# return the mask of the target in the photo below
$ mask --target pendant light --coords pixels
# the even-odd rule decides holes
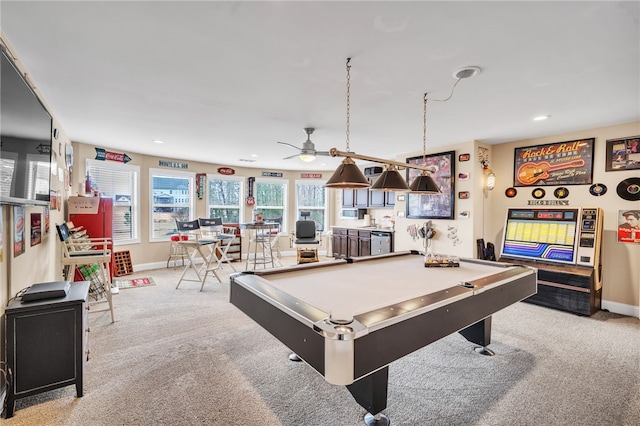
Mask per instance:
[[[373,190],[390,192],[395,191],[409,191],[409,187],[395,165],[387,165],[385,170],[371,187],[370,189]]]
[[[416,177],[409,187],[411,192],[411,193],[422,194],[442,194],[441,190],[431,176],[429,172],[422,170],[419,176]],[[426,119],[427,107],[427,95],[425,92],[423,100],[423,164],[426,163],[426,141],[427,123]]]
[[[347,109],[346,120],[346,156],[329,180],[325,183],[325,187],[331,188],[348,189],[358,189],[370,187],[370,183],[349,155],[350,149],[349,145],[350,141],[350,62],[351,58],[348,58],[346,66],[347,76],[347,81],[346,104]]]

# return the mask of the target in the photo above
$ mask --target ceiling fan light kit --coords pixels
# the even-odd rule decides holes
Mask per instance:
[[[310,162],[314,161],[317,155],[323,155],[328,156],[330,152],[326,151],[316,151],[314,143],[310,140],[310,136],[314,131],[316,129],[309,127],[303,129],[307,135],[307,140],[303,144],[301,148],[291,144],[284,142],[278,141],[278,143],[290,146],[299,150],[301,154],[298,154],[286,157],[283,159],[289,159],[298,156],[302,162]]]

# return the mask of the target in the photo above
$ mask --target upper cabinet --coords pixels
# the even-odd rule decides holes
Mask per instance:
[[[395,192],[375,191],[365,188],[363,189],[347,189],[343,190],[342,205],[343,208],[387,208],[395,207]],[[372,184],[376,181],[380,174],[365,174],[365,175],[371,184]]]

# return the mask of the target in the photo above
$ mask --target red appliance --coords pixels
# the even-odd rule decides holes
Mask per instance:
[[[81,197],[77,197],[73,196],[69,198],[69,221],[73,223],[75,227],[80,227],[84,228],[90,238],[113,238],[113,198]],[[110,277],[113,277],[114,267],[114,255],[113,244],[110,248],[112,253],[109,268]],[[75,280],[83,280],[77,269]]]

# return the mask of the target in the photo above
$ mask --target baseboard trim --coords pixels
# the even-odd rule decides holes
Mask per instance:
[[[640,318],[640,306],[629,305],[605,300],[602,300],[601,305],[601,310],[606,310],[610,312],[628,316],[633,317]]]

